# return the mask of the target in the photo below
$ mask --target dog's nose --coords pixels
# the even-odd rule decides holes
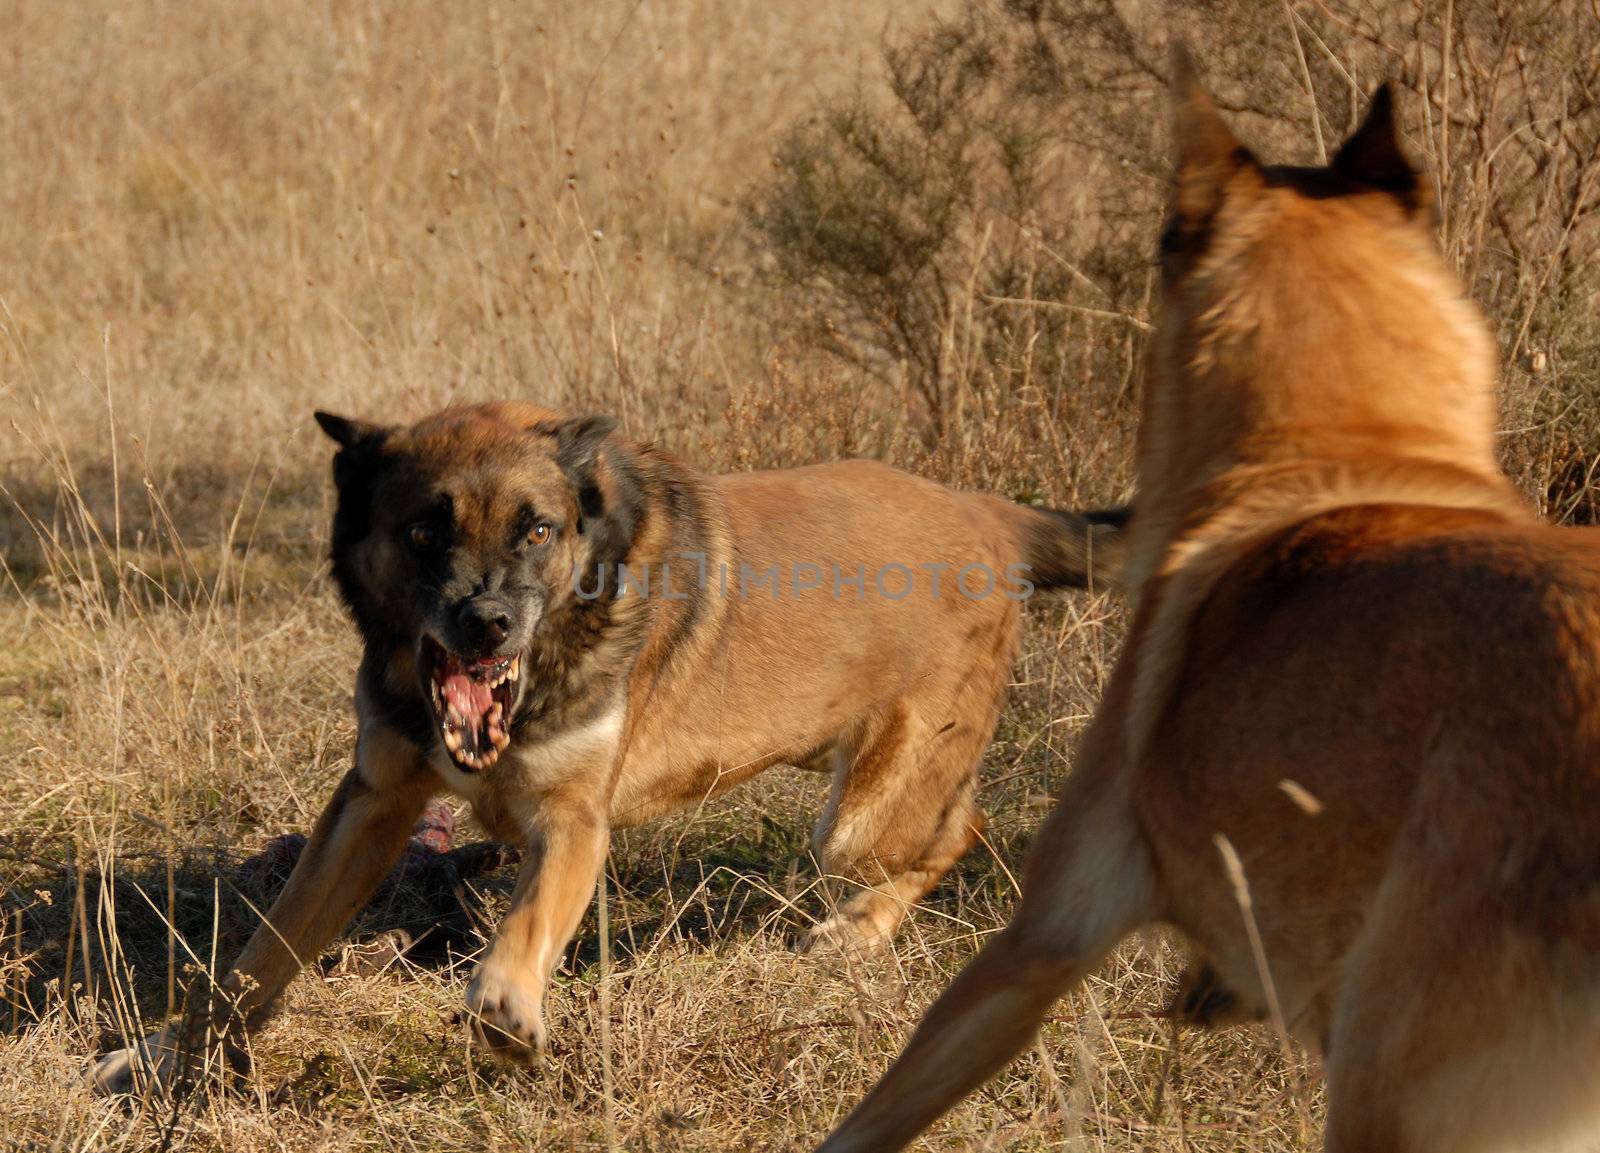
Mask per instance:
[[[458,624],[466,635],[478,645],[486,649],[492,649],[502,643],[510,633],[512,626],[512,618],[509,605],[500,599],[487,596],[476,596],[465,601],[458,610]]]

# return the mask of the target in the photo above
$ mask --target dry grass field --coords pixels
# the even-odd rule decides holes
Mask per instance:
[[[1594,211],[1600,204],[1600,12],[1589,2],[1435,4],[1246,0],[1181,7],[1142,3],[718,0],[510,3],[8,0],[0,69],[0,624],[0,1150],[807,1149],[862,1095],[937,991],[1008,914],[1027,844],[1116,654],[1122,615],[1112,597],[1062,597],[1035,605],[1007,710],[983,771],[988,838],[914,917],[886,957],[845,964],[795,954],[790,944],[833,898],[808,855],[821,784],[778,770],[727,799],[616,838],[597,915],[582,926],[550,1000],[554,1054],[541,1073],[501,1070],[472,1055],[456,1014],[476,943],[418,951],[373,974],[349,950],[397,926],[421,934],[429,911],[405,892],[370,912],[292,988],[243,1085],[176,1108],[97,1101],[82,1082],[90,1058],[165,1013],[195,969],[227,965],[264,898],[235,868],[274,836],[307,828],[352,755],[355,634],[337,607],[323,563],[332,486],[312,407],[399,420],[452,400],[512,396],[603,412],[713,471],[871,454],[965,485],[1066,505],[1124,498],[1165,151],[1158,73],[1169,22],[1193,35],[1244,135],[1303,161],[1346,128],[1357,96],[1386,74],[1400,80],[1416,152],[1440,178],[1443,243],[1500,327],[1505,357],[1506,461],[1533,501],[1559,520],[1594,517],[1600,429]],[[925,1137],[923,1149],[1313,1149],[1319,1141],[1317,1070],[1262,1030],[1180,1034],[1158,1015],[1183,963],[1172,942],[1154,936],[1128,946],[1053,1018],[1036,1050]],[[492,911],[511,888],[509,868],[473,882]]]

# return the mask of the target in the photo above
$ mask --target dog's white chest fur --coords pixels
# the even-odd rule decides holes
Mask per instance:
[[[509,818],[519,836],[541,796],[567,782],[607,770],[615,756],[623,728],[625,710],[621,703],[591,721],[543,739],[521,736],[513,740],[496,765],[481,774],[462,771],[441,745],[432,751],[428,762],[447,790],[470,803],[483,825],[501,837],[513,831],[505,827]]]

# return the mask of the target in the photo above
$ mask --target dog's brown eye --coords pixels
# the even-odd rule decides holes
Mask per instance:
[[[419,523],[411,526],[408,531],[408,537],[412,546],[419,550],[430,550],[436,546],[438,539],[438,535],[434,529],[428,525]]]
[[[553,536],[553,528],[548,522],[538,522],[531,530],[528,538],[531,543],[538,545],[546,544]]]

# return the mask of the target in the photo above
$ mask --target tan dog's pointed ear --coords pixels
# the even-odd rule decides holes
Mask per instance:
[[[1258,167],[1252,153],[1235,137],[1220,115],[1213,100],[1201,81],[1185,43],[1174,42],[1171,57],[1171,91],[1176,159],[1174,208],[1178,216],[1195,222],[1209,218],[1219,208],[1232,178],[1242,169]]]
[[[1330,165],[1332,170],[1349,180],[1389,192],[1401,201],[1413,216],[1432,206],[1431,189],[1404,153],[1395,117],[1392,88],[1386,81],[1375,93],[1363,121],[1342,146]]]

